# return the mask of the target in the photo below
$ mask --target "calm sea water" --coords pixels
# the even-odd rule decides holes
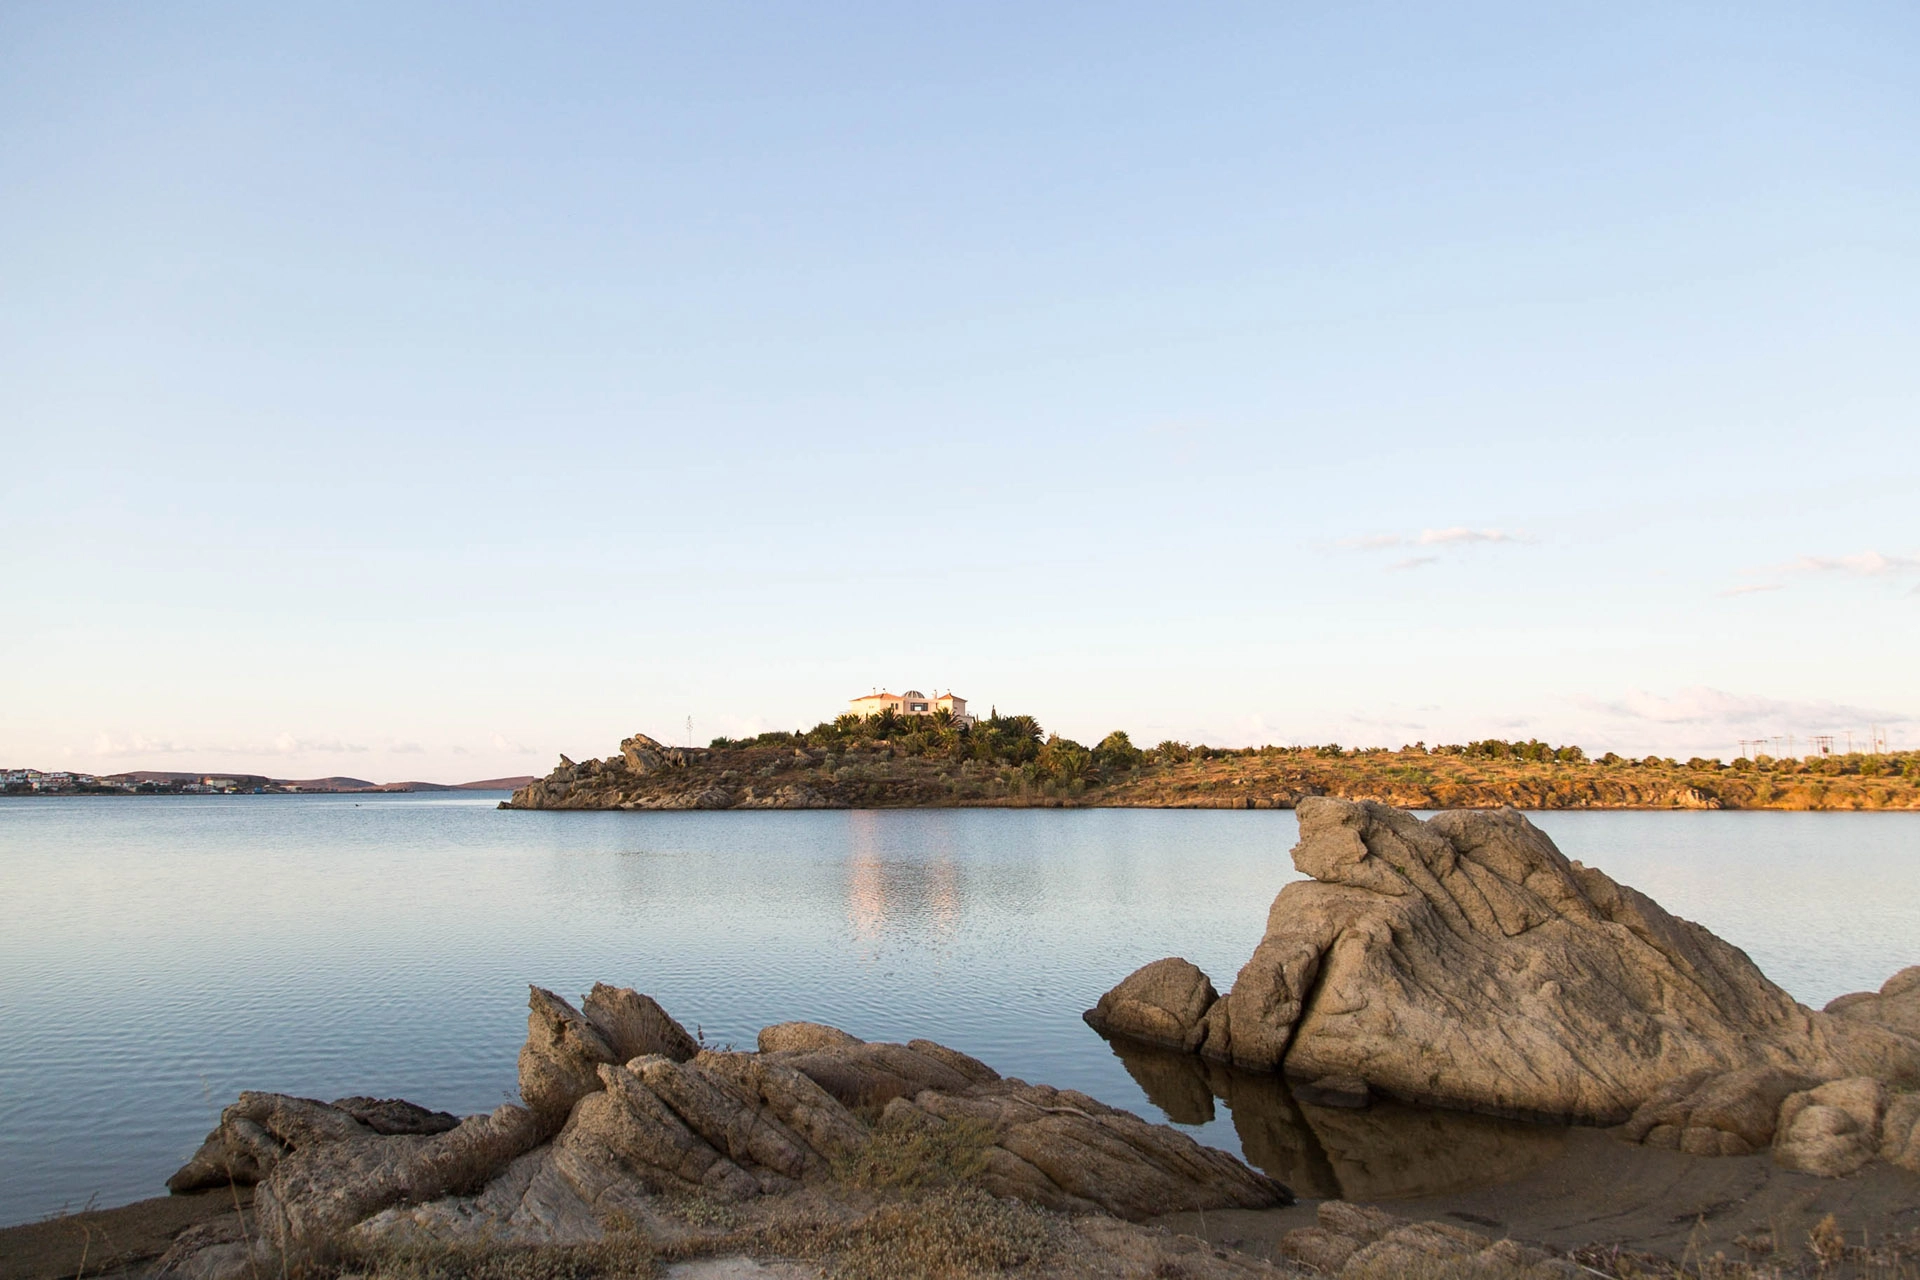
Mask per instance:
[[[1227,986],[1258,940],[1272,895],[1294,875],[1287,853],[1297,833],[1291,812],[1119,810],[610,814],[497,812],[493,794],[361,797],[217,797],[0,800],[0,1224],[154,1195],[242,1087],[317,1096],[394,1095],[465,1114],[512,1098],[528,981],[574,996],[600,979],[650,992],[709,1043],[750,1046],[760,1025],[793,1017],[827,1021],[874,1040],[930,1036],[1030,1080],[1080,1088],[1312,1183],[1327,1160],[1281,1151],[1297,1113],[1250,1127],[1259,1082],[1211,1087],[1238,1108],[1240,1123],[1177,1063],[1119,1059],[1078,1014],[1138,963],[1182,953]],[[1818,1004],[1920,961],[1920,814],[1548,813],[1536,819],[1565,849],[1735,941],[1800,999]],[[1473,1144],[1450,1130],[1427,1146],[1460,1150]]]

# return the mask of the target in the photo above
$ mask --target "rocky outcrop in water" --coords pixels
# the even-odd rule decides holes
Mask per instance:
[[[531,988],[528,1036],[519,1061],[523,1102],[462,1120],[399,1103],[355,1099],[329,1104],[268,1094],[244,1094],[170,1187],[254,1184],[258,1239],[214,1246],[168,1263],[178,1275],[241,1275],[268,1259],[314,1257],[350,1244],[567,1244],[603,1239],[613,1223],[670,1236],[687,1228],[673,1208],[689,1199],[777,1215],[785,1204],[828,1215],[868,1211],[889,1178],[948,1177],[980,1192],[1051,1210],[1135,1220],[1180,1209],[1260,1208],[1289,1202],[1286,1188],[1223,1153],[1081,1094],[1004,1078],[981,1061],[931,1041],[871,1044],[821,1024],[791,1023],[768,1028],[760,1053],[701,1050],[657,1004],[633,991],[599,985],[578,1009],[548,990]]]
[[[1269,913],[1266,933],[1229,993],[1207,1003],[1205,976],[1182,961],[1156,961],[1119,984],[1086,1017],[1098,1030],[1180,1047],[1241,1066],[1417,1101],[1503,1114],[1561,1117],[1627,1126],[1630,1137],[1710,1153],[1752,1151],[1770,1144],[1791,1097],[1825,1081],[1868,1076],[1898,1090],[1920,1086],[1920,1039],[1908,1031],[1920,982],[1901,974],[1878,996],[1845,998],[1825,1013],[1801,1007],[1736,948],[1594,869],[1566,859],[1548,837],[1515,811],[1444,813],[1426,822],[1381,804],[1311,798],[1300,801],[1295,866],[1312,879],[1282,888]],[[1806,1125],[1837,1123],[1824,1110]]]
[[[1095,1008],[1085,1015],[1087,1021],[1101,1031],[1157,1046],[1193,1051],[1201,1046],[1207,1029],[1205,1018],[1219,998],[1207,974],[1183,958],[1174,957],[1146,964],[1100,998]]]

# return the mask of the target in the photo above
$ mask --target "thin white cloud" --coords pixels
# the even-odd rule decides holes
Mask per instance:
[[[1462,526],[1427,528],[1416,534],[1385,533],[1351,537],[1340,541],[1337,545],[1348,550],[1371,551],[1408,547],[1448,547],[1487,544],[1528,544],[1535,540],[1522,532],[1489,528],[1476,529]]]
[[[1722,725],[1742,727],[1778,726],[1782,729],[1798,726],[1809,729],[1833,725],[1915,723],[1916,717],[1900,711],[1829,702],[1791,700],[1748,694],[1738,694],[1703,686],[1691,686],[1668,696],[1637,689],[1616,700],[1577,699],[1575,704],[1614,718],[1663,725]]]
[[[1441,529],[1425,529],[1415,539],[1418,545],[1431,546],[1511,543],[1526,543],[1532,540],[1520,533],[1495,529],[1474,529],[1458,526]]]
[[[356,754],[368,751],[367,746],[336,739],[308,739],[289,733],[281,733],[268,743],[196,743],[132,734],[123,738],[107,733],[96,734],[90,754],[101,757],[120,758],[191,754],[207,756],[295,756],[315,753],[328,754]]]
[[[1442,552],[1481,545],[1532,543],[1534,539],[1520,532],[1490,528],[1477,529],[1464,526],[1424,529],[1416,534],[1387,533],[1359,536],[1341,540],[1337,545],[1344,549],[1365,552],[1399,549],[1431,549],[1432,554],[1405,556],[1385,566],[1387,572],[1402,572],[1421,568],[1440,562]]]
[[[1801,753],[1812,748],[1814,735],[1831,735],[1837,747],[1850,731],[1861,744],[1872,726],[1887,734],[1893,749],[1911,744],[1920,728],[1920,715],[1886,706],[1865,706],[1829,701],[1790,699],[1693,686],[1665,694],[1638,689],[1616,698],[1576,698],[1569,700],[1582,714],[1558,721],[1557,730],[1595,753],[1610,749],[1634,757],[1649,753],[1679,757],[1698,754],[1729,759],[1759,739],[1763,751]]]
[[[339,754],[355,754],[367,752],[369,748],[362,744],[351,743],[338,739],[308,739],[284,732],[275,737],[268,747],[242,748],[238,750],[264,754],[299,755],[314,753]]]
[[[1803,555],[1791,561],[1745,572],[1754,577],[1762,574],[1804,577],[1900,578],[1920,574],[1920,556],[1886,554],[1872,550],[1849,555]],[[1781,589],[1786,585],[1777,581],[1736,586],[1718,593],[1723,596],[1734,596]],[[1920,595],[1920,585],[1908,593]]]
[[[516,754],[536,754],[537,749],[519,742],[511,740],[499,733],[494,733],[491,738],[491,744],[494,750],[501,752]]]
[[[1790,572],[1860,576],[1884,576],[1920,573],[1920,557],[1895,555],[1890,557],[1875,550],[1852,555],[1830,556],[1805,555],[1780,568]]]
[[[129,757],[155,755],[180,754],[194,750],[193,746],[168,739],[152,739],[136,733],[122,740],[104,732],[95,736],[92,746],[92,754],[107,757]]]

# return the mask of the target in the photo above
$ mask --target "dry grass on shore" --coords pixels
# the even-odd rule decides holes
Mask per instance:
[[[1065,1255],[1072,1243],[1071,1229],[1057,1216],[968,1187],[947,1187],[890,1201],[851,1224],[808,1218],[715,1232],[690,1245],[656,1250],[642,1234],[617,1232],[599,1244],[566,1246],[418,1246],[363,1248],[346,1251],[306,1280],[644,1280],[661,1275],[667,1263],[693,1257],[740,1255],[798,1260],[816,1266],[827,1280],[979,1280],[1027,1273]]]

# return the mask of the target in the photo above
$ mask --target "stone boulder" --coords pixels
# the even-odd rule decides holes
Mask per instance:
[[[420,1134],[427,1135],[445,1132],[459,1125],[459,1118],[447,1112],[433,1111],[404,1100],[357,1096],[336,1100],[330,1105],[351,1115],[378,1135]]]
[[[814,1022],[793,1021],[762,1028],[756,1040],[763,1060],[778,1062],[806,1075],[848,1107],[878,1109],[896,1097],[912,1097],[924,1089],[956,1090],[1001,1079],[991,1067],[963,1053],[928,1040],[914,1039],[905,1045],[865,1042],[838,1028]]]
[[[1185,959],[1175,957],[1149,963],[1131,974],[1082,1016],[1102,1035],[1121,1035],[1146,1043],[1190,1051],[1197,1048],[1206,1030],[1205,1016],[1219,997],[1206,974]]]
[[[332,1104],[271,1093],[243,1092],[237,1101],[223,1110],[218,1124],[192,1158],[167,1180],[168,1191],[179,1194],[230,1186],[252,1186],[266,1179],[285,1156],[304,1147],[384,1135],[444,1133],[458,1125],[460,1120],[448,1113],[431,1111],[397,1099],[346,1098]]]
[[[666,769],[684,767],[688,757],[684,751],[663,744],[643,733],[636,733],[620,742],[621,757],[628,771],[641,778]]]
[[[1789,1096],[1780,1107],[1772,1158],[1783,1167],[1828,1177],[1852,1173],[1880,1153],[1882,1120],[1887,1106],[1886,1092],[1880,1082],[1869,1077],[1856,1077],[1832,1082]]]
[[[1299,801],[1295,866],[1312,879],[1283,887],[1269,912],[1266,933],[1228,994],[1208,1007],[1191,1047],[1211,1058],[1304,1079],[1345,1078],[1390,1097],[1502,1114],[1552,1116],[1618,1125],[1676,1081],[1764,1066],[1818,1080],[1865,1074],[1893,1082],[1920,1082],[1920,1041],[1882,1020],[1810,1011],[1769,981],[1742,951],[1595,870],[1566,859],[1547,836],[1516,812],[1451,811],[1425,822],[1382,804],[1309,797]],[[1108,1010],[1135,1007],[1138,974],[1109,995]]]
[[[551,991],[533,985],[529,997],[528,1035],[518,1059],[519,1089],[523,1103],[549,1132],[559,1129],[580,1099],[601,1088],[598,1067],[618,1062],[616,1054],[599,1027]]]
[[[1575,1263],[1510,1239],[1497,1240],[1454,1223],[1439,1221],[1410,1222],[1371,1206],[1330,1199],[1318,1206],[1315,1225],[1286,1232],[1275,1247],[1278,1255],[1304,1264],[1323,1276],[1371,1280],[1412,1276],[1488,1276],[1511,1280],[1571,1280],[1589,1273]]]
[[[659,1054],[678,1062],[690,1061],[701,1048],[694,1038],[654,1000],[629,988],[616,988],[597,982],[582,1003],[582,1013],[600,1034],[616,1061],[624,1062],[636,1057]]]
[[[1882,1124],[1881,1160],[1920,1174],[1920,1093],[1907,1092],[1895,1095],[1888,1102]]]
[[[423,1202],[477,1188],[542,1139],[541,1122],[527,1109],[507,1104],[489,1114],[469,1116],[452,1129],[435,1135],[356,1135],[308,1144],[289,1152],[259,1185],[254,1200],[254,1216],[263,1240],[286,1256],[327,1250],[349,1228],[393,1204]]]
[[[1920,1037],[1920,965],[1905,967],[1886,981],[1877,993],[1856,993],[1838,997],[1825,1006],[1825,1012],[1840,1017],[1883,1026],[1913,1037]]]
[[[1763,1064],[1726,1072],[1698,1072],[1671,1082],[1638,1107],[1620,1134],[1631,1141],[1702,1155],[1745,1155],[1766,1149],[1774,1140],[1778,1113],[1789,1096],[1814,1087],[1819,1081],[1805,1074]]]
[[[827,1049],[860,1044],[865,1042],[840,1029],[823,1024],[805,1021],[789,1021],[765,1027],[758,1033],[757,1046],[762,1053]]]
[[[939,1130],[957,1122],[974,1122],[993,1135],[981,1182],[993,1195],[1018,1198],[1053,1209],[1076,1212],[1102,1211],[1133,1220],[1190,1209],[1264,1208],[1287,1202],[1292,1197],[1270,1178],[1168,1126],[1152,1124],[1075,1091],[1002,1080],[956,1092],[926,1090],[910,1100],[902,1096],[888,1103],[883,1118],[891,1124]]]

